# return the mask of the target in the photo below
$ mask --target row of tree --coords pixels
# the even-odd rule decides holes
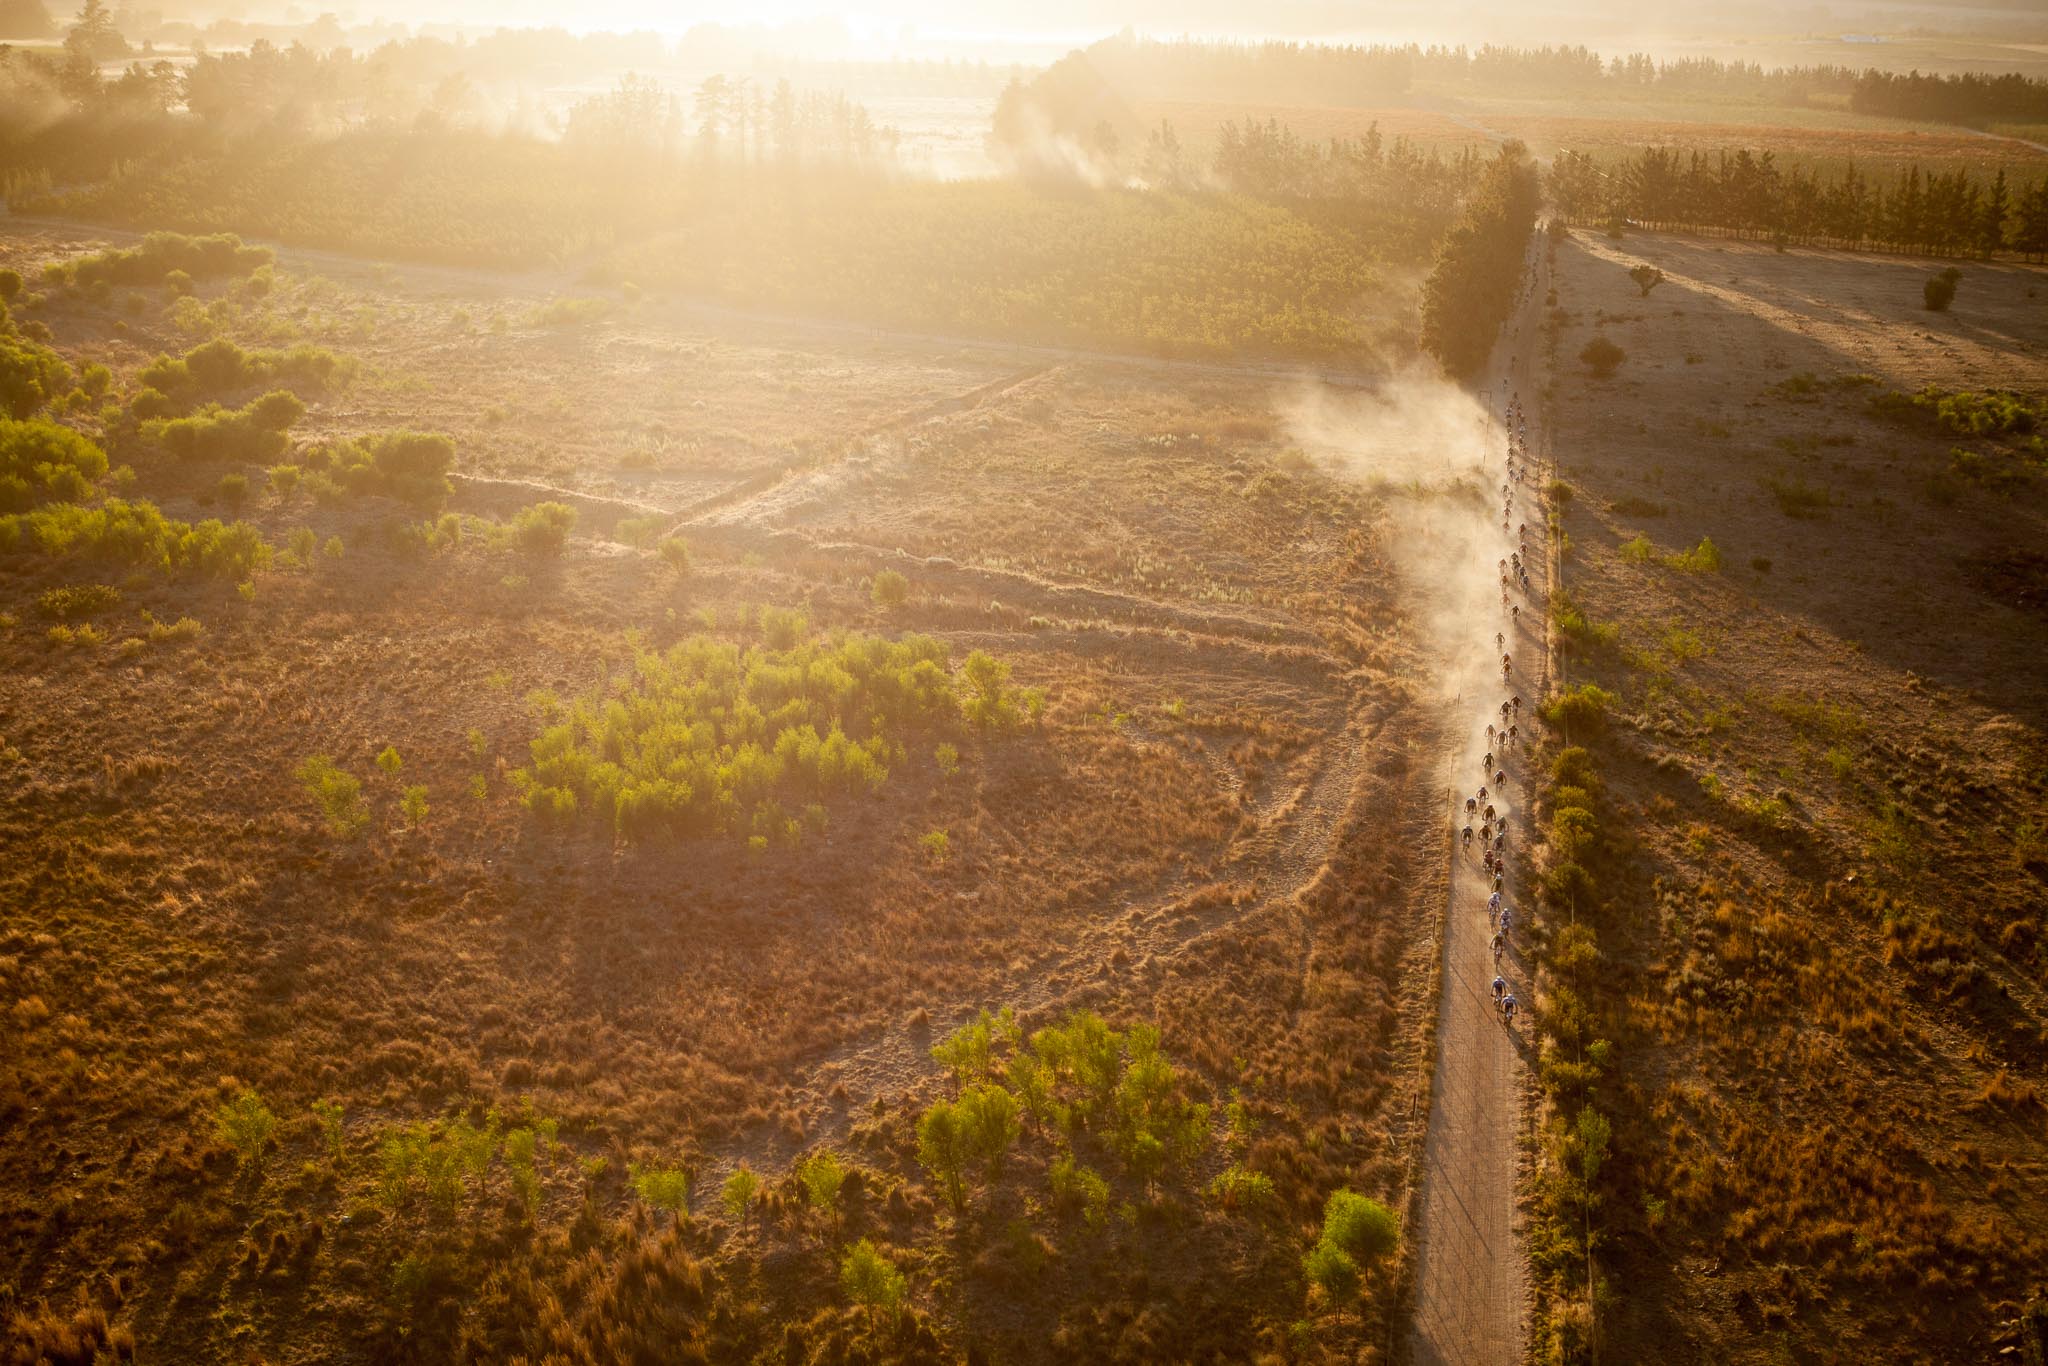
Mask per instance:
[[[1836,171],[1779,165],[1773,153],[1741,149],[1713,154],[1649,147],[1627,161],[1603,162],[1584,152],[1563,152],[1555,159],[1547,183],[1558,214],[1571,223],[1596,225],[1621,220],[1659,229],[1718,232],[1795,243],[1955,256],[2017,252],[2033,260],[2048,257],[2048,180],[2014,191],[2002,169],[1988,179],[1961,169],[1930,173],[1911,165],[1887,183],[1849,166]]]
[[[1487,167],[1483,179],[1441,241],[1422,296],[1421,342],[1451,376],[1469,377],[1484,364],[1500,326],[1510,311],[1523,274],[1526,248],[1534,224],[1540,193],[1537,176],[1519,142],[1508,142]]]

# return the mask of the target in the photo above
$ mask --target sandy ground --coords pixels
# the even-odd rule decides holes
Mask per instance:
[[[1526,1292],[1516,1219],[1518,1141],[1533,1034],[1527,1015],[1508,1029],[1493,1002],[1489,888],[1477,842],[1469,852],[1458,846],[1455,832],[1466,823],[1462,801],[1481,784],[1487,725],[1505,691],[1493,666],[1495,633],[1513,630],[1508,649],[1520,662],[1511,689],[1525,698],[1520,749],[1498,762],[1510,773],[1509,788],[1491,798],[1510,822],[1507,907],[1519,911],[1524,888],[1521,857],[1533,844],[1532,822],[1522,795],[1532,778],[1526,759],[1533,747],[1534,703],[1543,693],[1548,669],[1543,635],[1545,572],[1532,568],[1537,594],[1514,596],[1524,610],[1512,629],[1492,598],[1499,557],[1515,544],[1488,516],[1485,531],[1451,572],[1477,582],[1484,610],[1464,615],[1453,638],[1461,655],[1450,671],[1462,684],[1455,704],[1471,717],[1448,777],[1454,834],[1432,1112],[1425,1142],[1422,1223],[1410,1358],[1419,1363],[1511,1363],[1521,1360]],[[1506,393],[1534,407],[1534,344],[1543,289],[1540,247],[1531,247],[1537,273],[1496,359],[1487,393],[1498,410]],[[1527,466],[1515,499],[1515,517],[1532,523],[1531,557],[1541,566],[1541,434],[1529,434],[1540,463]],[[1513,933],[1498,970],[1527,1011],[1533,1004],[1533,985]],[[1498,488],[1507,432],[1497,424],[1488,428],[1484,487]]]

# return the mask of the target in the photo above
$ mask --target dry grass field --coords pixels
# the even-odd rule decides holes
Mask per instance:
[[[1966,266],[1952,312],[1921,308],[1925,263],[1632,235],[1621,242],[1576,234],[1559,248],[1547,405],[1560,477],[1569,485],[1560,630],[1568,677],[1612,692],[1605,732],[1587,737],[1606,786],[1608,845],[1596,867],[1602,948],[1615,965],[1593,1007],[1620,1060],[1602,1094],[1615,1112],[1611,1193],[1599,1212],[1608,1354],[1674,1361],[1985,1360],[2019,1349],[2021,1307],[2041,1296],[2048,1208],[2048,1038],[2042,933],[2044,750],[2044,462],[2036,423],[2048,381],[2048,273],[2012,266]],[[1611,377],[1597,378],[1578,356],[1598,336],[1626,353]],[[1641,262],[1662,269],[1664,282],[1643,298],[1625,272]]]
[[[1300,1266],[1331,1190],[1348,1185],[1401,1209],[1411,1190],[1430,1003],[1432,710],[1412,696],[1413,647],[1379,496],[1328,476],[1290,447],[1262,378],[1214,369],[868,336],[617,299],[600,319],[549,319],[556,282],[284,256],[267,295],[202,283],[190,301],[33,284],[15,316],[42,323],[74,368],[104,362],[117,404],[150,358],[219,334],[249,347],[313,343],[354,358],[354,377],[312,401],[292,440],[305,446],[405,426],[455,439],[454,488],[438,514],[240,462],[176,461],[102,411],[126,490],[187,521],[238,511],[280,552],[243,586],[26,553],[0,558],[0,1010],[0,1322],[6,1360],[89,1359],[95,1346],[162,1360],[958,1359],[1373,1358],[1391,1338],[1406,1262],[1393,1256],[1352,1303],[1304,1302]],[[906,723],[882,746],[887,782],[730,833],[625,840],[589,808],[550,823],[521,803],[534,740],[580,696],[618,696],[653,651],[715,643],[760,653],[842,633],[931,637],[962,690],[977,650],[1008,669],[997,723]],[[918,1111],[953,1088],[930,1049],[986,1009],[1039,1029],[1089,1009],[1120,1030],[1157,1025],[1172,1160],[1031,1116],[1000,1174],[973,1169],[958,1212],[919,1155]],[[900,1319],[849,1307],[840,1258],[867,1238],[909,1278]],[[11,237],[5,264],[31,278],[90,242],[52,227]],[[557,553],[508,524],[546,501],[576,510]],[[316,754],[361,794],[324,811],[297,773]],[[691,553],[680,576],[653,543],[673,534]]]

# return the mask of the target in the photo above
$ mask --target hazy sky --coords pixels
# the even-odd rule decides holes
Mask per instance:
[[[1494,0],[1393,0],[1375,4],[1317,0],[950,0],[865,0],[844,10],[809,0],[751,0],[744,5],[643,0],[427,0],[399,8],[388,0],[296,0],[297,16],[307,18],[331,8],[345,20],[450,21],[476,24],[557,24],[576,29],[653,29],[675,35],[700,24],[796,26],[810,31],[811,47],[852,47],[841,55],[934,52],[1004,43],[1056,50],[1094,40],[1128,25],[1153,35],[1280,37],[1335,40],[1581,42],[1611,47],[1634,41],[1718,38],[1741,33],[1763,38],[1875,30],[2041,21],[2048,0],[1712,0],[1568,0],[1561,4],[1513,5]],[[267,7],[259,2],[247,6],[252,18]]]

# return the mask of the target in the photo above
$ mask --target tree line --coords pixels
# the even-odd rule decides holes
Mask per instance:
[[[1536,173],[1519,142],[1509,142],[1488,166],[1480,185],[1438,245],[1434,265],[1422,292],[1421,344],[1453,376],[1467,377],[1483,366],[1502,322],[1510,312],[1522,274],[1526,245],[1534,225],[1540,192]]]
[[[1989,179],[1961,169],[1937,174],[1910,165],[1888,180],[1866,174],[1852,165],[1835,170],[1780,165],[1772,152],[1737,149],[1708,154],[1652,146],[1624,161],[1605,164],[1586,152],[1563,152],[1555,159],[1548,180],[1551,199],[1562,219],[1582,226],[1624,221],[1656,229],[1715,232],[1799,244],[1955,256],[2016,252],[2030,259],[2048,258],[2048,180],[2015,189],[2002,169]]]

